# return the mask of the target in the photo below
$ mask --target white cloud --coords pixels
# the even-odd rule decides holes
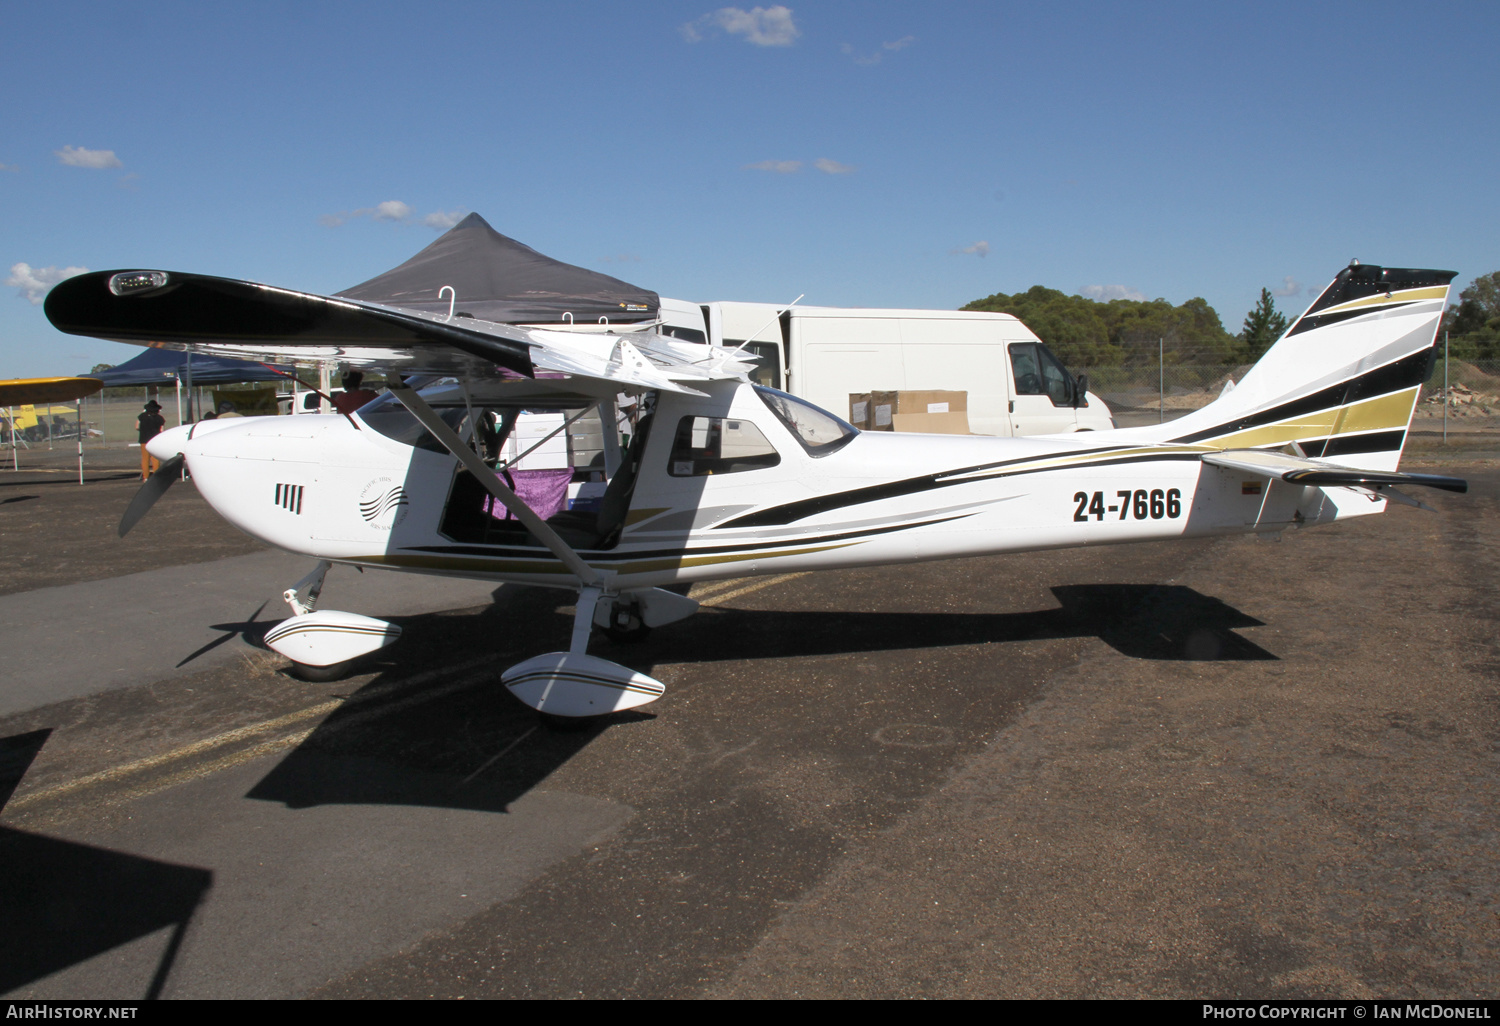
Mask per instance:
[[[759,170],[783,174],[795,173],[800,170],[803,165],[802,161],[792,160],[766,160],[755,163],[744,165],[744,169]]]
[[[434,211],[418,218],[408,204],[398,200],[388,200],[374,206],[318,216],[319,223],[330,228],[338,227],[354,219],[368,217],[374,220],[396,223],[410,223],[417,221],[436,230],[445,230],[454,226],[464,215],[465,211],[461,208],[450,211]]]
[[[375,220],[397,221],[405,220],[412,214],[412,208],[404,202],[393,200],[379,203],[370,214]]]
[[[1274,295],[1280,297],[1290,297],[1295,296],[1301,293],[1303,289],[1302,283],[1296,281],[1292,276],[1289,275],[1284,277],[1284,288],[1272,290]]]
[[[33,305],[40,305],[51,288],[64,279],[88,272],[87,267],[73,266],[59,269],[55,266],[33,269],[28,263],[18,262],[11,267],[11,276],[6,279],[5,286],[17,288],[19,296],[26,299]]]
[[[962,255],[969,254],[976,255],[982,258],[987,256],[991,249],[990,245],[987,241],[981,240],[969,246],[956,248],[950,250],[950,254],[955,255]]]
[[[0,162],[0,171],[19,172],[20,169],[18,165],[8,165]]]
[[[844,164],[827,158],[820,158],[813,162],[813,166],[820,171],[829,174],[847,174],[852,173],[857,169],[853,166]]]
[[[1100,301],[1106,301],[1120,299],[1139,301],[1146,301],[1147,297],[1139,291],[1119,284],[1109,285],[1091,285],[1080,290],[1083,296]]]
[[[436,211],[425,215],[422,219],[423,224],[437,230],[444,230],[454,227],[465,215],[465,211],[461,208],[457,208],[451,211]]]
[[[113,150],[94,150],[66,145],[60,150],[54,151],[60,162],[66,165],[95,169],[103,169],[121,167],[122,163]]]
[[[741,35],[751,44],[759,46],[790,46],[801,34],[794,23],[791,10],[782,4],[768,8],[756,7],[748,11],[733,7],[724,7],[679,27],[679,32],[688,43],[696,43],[705,39],[705,30],[717,29],[731,35]]]
[[[916,37],[909,35],[897,40],[883,43],[880,49],[866,55],[858,54],[854,46],[848,43],[841,44],[840,51],[847,56],[856,64],[864,66],[872,66],[881,63],[886,53],[898,51],[916,42]]]

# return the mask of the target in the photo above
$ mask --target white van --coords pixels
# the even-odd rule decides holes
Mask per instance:
[[[1005,436],[1066,433],[1113,428],[1113,419],[1105,403],[1087,390],[1086,379],[1075,378],[1021,321],[1007,314],[962,311],[796,307],[783,311],[773,304],[718,302],[701,305],[662,299],[663,331],[694,342],[705,329],[709,343],[734,348],[742,346],[761,360],[756,382],[782,389],[841,415],[848,415],[850,395],[875,391],[948,390],[967,392],[969,428],[973,433]]]

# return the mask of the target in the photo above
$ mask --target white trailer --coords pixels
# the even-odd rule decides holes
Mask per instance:
[[[663,299],[664,331],[696,342],[705,336],[710,344],[744,348],[761,360],[756,382],[785,390],[841,415],[848,415],[850,395],[875,391],[946,390],[967,392],[969,429],[976,434],[1012,436],[1107,430],[1115,425],[1106,404],[1086,389],[1086,380],[1072,376],[1032,331],[1013,315],[967,311],[794,307],[785,310],[773,304],[718,302],[701,305]]]

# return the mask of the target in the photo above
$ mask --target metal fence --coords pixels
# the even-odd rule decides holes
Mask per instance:
[[[1173,353],[1167,351],[1165,359],[1108,367],[1087,368],[1088,387],[1114,410],[1126,412],[1157,412],[1167,418],[1200,408],[1217,398],[1230,380],[1239,381],[1253,364],[1228,365],[1218,361],[1172,360]],[[1438,358],[1422,392],[1422,404],[1442,407],[1445,397],[1450,410],[1459,416],[1500,414],[1500,360]]]

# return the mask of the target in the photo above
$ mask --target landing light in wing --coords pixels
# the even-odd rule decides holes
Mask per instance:
[[[108,285],[111,292],[118,296],[136,295],[163,287],[167,284],[169,277],[167,273],[162,271],[131,271],[114,274],[109,280]]]

